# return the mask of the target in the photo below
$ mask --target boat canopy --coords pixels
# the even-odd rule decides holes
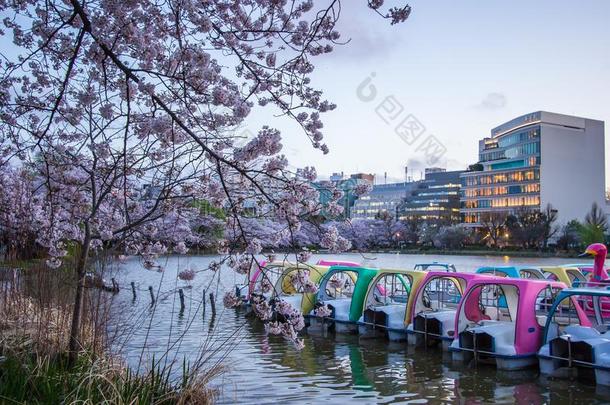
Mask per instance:
[[[560,281],[571,287],[584,286],[587,281],[587,277],[583,274],[579,268],[574,266],[570,267],[566,266],[545,266],[540,268],[546,278],[551,280]]]
[[[458,336],[462,332],[476,330],[472,328],[502,329],[501,339],[503,343],[495,342],[498,344],[493,351],[499,354],[524,355],[535,355],[540,345],[544,326],[554,298],[560,291],[566,287],[565,283],[547,280],[537,280],[518,278],[503,278],[498,279],[474,280],[469,286],[459,306],[455,322],[455,329]]]
[[[333,302],[342,301],[349,302],[349,311],[348,320],[351,322],[357,322],[361,315],[368,287],[371,281],[377,273],[379,269],[374,269],[362,267],[338,266],[332,266],[322,279],[319,286],[319,290],[316,301],[328,304]]]
[[[369,309],[375,311],[380,310],[394,314],[395,309],[390,310],[390,307],[395,308],[400,307],[400,313],[401,317],[400,322],[402,327],[406,326],[411,315],[412,304],[415,294],[421,283],[428,273],[420,270],[388,269],[380,269],[377,274],[368,286],[367,293],[363,308],[363,312]],[[380,290],[384,294],[378,294]]]
[[[517,278],[536,279],[543,279],[545,278],[542,272],[539,268],[526,266],[485,266],[477,269],[475,272],[479,274],[488,274],[497,276],[502,277]]]
[[[426,271],[436,271],[457,272],[456,267],[452,264],[448,263],[433,262],[429,263],[420,263],[415,265],[413,270]]]
[[[303,263],[284,265],[283,270],[277,279],[274,287],[273,296],[290,302],[295,308],[299,309],[305,314],[310,312],[314,306],[316,298],[316,293],[304,291],[302,283],[298,282],[295,283],[295,280],[306,278],[315,285],[319,283],[323,276],[328,272],[329,267],[325,266],[313,265]]]

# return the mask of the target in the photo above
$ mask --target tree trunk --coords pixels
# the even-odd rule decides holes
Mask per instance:
[[[88,224],[85,227],[85,238],[81,247],[76,267],[77,282],[75,295],[73,312],[69,338],[68,364],[70,368],[75,364],[81,345],[79,341],[80,337],[81,322],[82,316],[82,310],[84,298],[84,294],[86,267],[88,259],[90,240],[90,232]]]

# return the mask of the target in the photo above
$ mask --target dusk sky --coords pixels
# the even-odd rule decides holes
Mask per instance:
[[[610,1],[510,1],[410,1],[413,11],[406,23],[391,26],[368,9],[363,1],[345,1],[340,29],[344,38],[352,41],[331,54],[318,57],[314,84],[325,91],[326,96],[339,105],[336,110],[323,116],[325,140],[331,151],[326,157],[310,146],[306,138],[285,120],[269,119],[256,111],[247,126],[254,127],[265,122],[283,129],[285,152],[294,166],[315,165],[322,178],[336,171],[378,173],[377,182],[383,182],[383,173],[388,172],[388,181],[403,181],[405,164],[412,168],[416,179],[427,164],[421,150],[417,151],[417,144],[431,133],[448,149],[437,165],[452,170],[462,169],[477,160],[477,140],[489,134],[491,128],[522,114],[542,110],[610,121]],[[410,113],[425,126],[425,134],[410,146],[394,132],[395,124]],[[405,109],[392,125],[384,123],[374,110],[386,96],[393,96]],[[373,101],[365,102],[357,98],[356,89],[373,71],[377,95]]]

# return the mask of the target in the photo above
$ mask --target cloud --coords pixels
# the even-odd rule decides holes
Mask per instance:
[[[471,164],[476,162],[472,162],[468,163],[461,160],[450,158],[449,157],[446,161],[446,167],[448,171],[459,170],[464,170]]]
[[[407,160],[407,165],[406,165],[409,169],[409,174],[412,170],[414,171],[423,170],[428,166],[425,161],[413,158],[409,158],[409,160]]]
[[[507,99],[505,95],[501,93],[495,92],[490,92],[486,96],[477,107],[481,109],[492,110],[498,110],[506,107],[507,103]]]
[[[390,54],[392,50],[400,46],[401,42],[397,39],[396,26],[391,26],[386,20],[382,20],[375,12],[367,7],[347,7],[341,10],[342,14],[337,27],[341,35],[339,42],[345,45],[336,45],[334,51],[328,56],[331,58],[339,58],[365,60],[369,60]],[[375,29],[363,29],[363,27],[369,27],[376,24]]]

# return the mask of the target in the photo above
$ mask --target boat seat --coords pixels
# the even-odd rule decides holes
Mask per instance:
[[[513,322],[499,321],[486,321],[481,322],[480,326],[473,328],[473,330],[479,333],[486,333],[494,338],[494,342],[495,352],[506,354],[514,354],[515,350],[514,346],[515,336],[515,325]]]
[[[334,312],[335,316],[334,318],[338,320],[342,320],[346,321],[349,320],[349,315],[351,304],[351,298],[341,298],[339,299],[333,299],[325,301],[324,303],[333,307],[335,311]]]
[[[590,339],[599,338],[601,334],[597,329],[591,327],[587,327],[578,325],[570,325],[564,329],[564,333],[573,337],[580,340],[585,340]]]
[[[387,326],[391,328],[403,328],[406,309],[406,307],[403,303],[403,305],[394,305],[378,306],[374,308],[374,311],[379,312],[384,312],[387,316]]]
[[[301,307],[303,295],[304,294],[298,293],[295,294],[289,295],[283,295],[279,297],[282,300],[288,303],[294,308],[301,311]]]
[[[447,336],[448,331],[453,331],[454,327],[454,322],[455,318],[456,310],[450,309],[446,309],[436,312],[425,312],[424,315],[426,318],[430,318],[437,319],[441,323],[442,327],[441,331],[443,335]]]
[[[489,306],[485,308],[485,315],[491,319],[491,320],[503,322],[510,322],[512,321],[510,317],[510,316],[500,309],[497,308],[492,306]]]

